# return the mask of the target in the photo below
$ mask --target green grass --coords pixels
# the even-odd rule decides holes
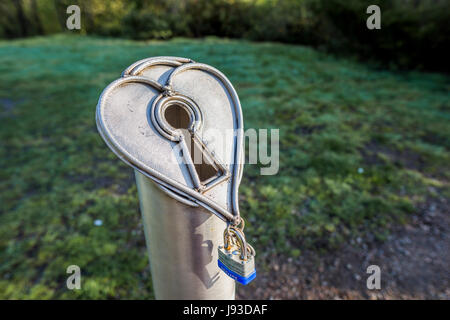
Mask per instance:
[[[214,39],[200,40],[174,40],[167,42],[138,42],[61,35],[0,43],[0,298],[149,298],[153,297],[150,275],[132,170],[120,161],[106,146],[96,131],[94,115],[98,96],[104,87],[119,76],[122,70],[136,60],[155,55],[185,56],[215,66],[226,74],[235,86],[242,102],[246,128],[280,128],[280,170],[277,176],[260,176],[258,165],[247,165],[241,187],[241,211],[247,222],[248,237],[257,249],[261,261],[273,252],[296,257],[306,248],[313,250],[327,250],[359,236],[384,240],[392,224],[404,223],[420,202],[438,195],[449,196],[448,180],[450,176],[449,78],[443,75],[376,71],[360,64],[327,56],[306,47]],[[70,291],[65,288],[66,269],[69,264],[80,265],[82,272],[82,290]],[[94,226],[95,219],[103,220],[103,226]]]

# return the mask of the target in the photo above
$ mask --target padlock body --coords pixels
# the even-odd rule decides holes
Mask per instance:
[[[249,256],[245,261],[241,259],[239,250],[235,250],[238,248],[232,248],[231,250],[227,250],[223,246],[219,246],[218,253],[218,264],[219,268],[223,271],[230,277],[242,284],[245,285],[252,281],[256,277],[256,273],[254,260],[254,256]]]

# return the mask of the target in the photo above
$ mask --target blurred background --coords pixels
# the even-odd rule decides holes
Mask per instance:
[[[258,278],[248,286],[237,288],[241,299],[450,299],[449,182],[450,172],[449,39],[450,1],[441,0],[346,0],[113,0],[109,1],[2,0],[0,8],[0,299],[145,299],[154,298],[133,172],[110,152],[97,133],[94,115],[99,93],[131,63],[150,56],[169,55],[186,57],[218,67],[231,80],[241,100],[246,128],[280,129],[280,172],[274,176],[260,176],[260,165],[246,165],[240,192],[241,212],[247,221],[246,231],[258,253]],[[382,290],[369,290],[366,286],[368,265],[379,265],[382,271]],[[78,264],[82,273],[82,290],[68,290],[66,267]],[[81,8],[81,30],[66,30],[67,6],[74,4]],[[370,4],[381,8],[381,29],[368,30],[366,23]]]
[[[347,1],[331,0],[112,0],[82,0],[78,1],[64,0],[5,0],[0,6],[2,17],[0,21],[0,36],[7,39],[40,35],[48,35],[66,31],[67,6],[77,4],[82,10],[82,27],[81,34],[115,37],[122,37],[139,40],[158,39],[166,40],[176,37],[199,37],[212,36],[263,41],[273,41],[313,46],[330,52],[345,54],[379,62],[386,66],[401,68],[416,68],[440,71],[449,71],[449,64],[445,59],[450,55],[447,47],[450,30],[448,23],[450,3],[444,0],[387,0],[375,1],[351,0]],[[372,3],[382,8],[383,31],[369,32],[364,26],[369,15],[365,11]]]

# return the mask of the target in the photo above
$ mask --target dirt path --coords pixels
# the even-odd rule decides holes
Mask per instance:
[[[368,242],[360,238],[354,245],[346,245],[337,251],[321,255],[314,252],[307,252],[295,260],[291,258],[287,259],[273,257],[268,271],[260,270],[257,278],[251,285],[238,287],[238,299],[450,299],[450,238],[450,204],[448,199],[443,198],[428,202],[419,208],[419,214],[413,216],[409,225],[396,227],[387,241],[383,243]],[[381,268],[381,290],[367,290],[366,282],[369,275],[366,271],[367,267],[374,264]]]

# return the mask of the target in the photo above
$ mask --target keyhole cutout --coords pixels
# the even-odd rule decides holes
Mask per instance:
[[[187,149],[199,179],[202,184],[206,184],[215,178],[223,174],[214,164],[214,162],[208,155],[203,145],[188,129],[190,126],[192,120],[189,113],[181,105],[174,104],[167,107],[164,112],[164,117],[168,124],[175,129],[181,129]]]
[[[174,128],[175,129],[188,129],[190,124],[191,120],[189,113],[182,107],[178,105],[171,105],[166,108],[166,109],[164,113],[165,118],[168,124]]]

